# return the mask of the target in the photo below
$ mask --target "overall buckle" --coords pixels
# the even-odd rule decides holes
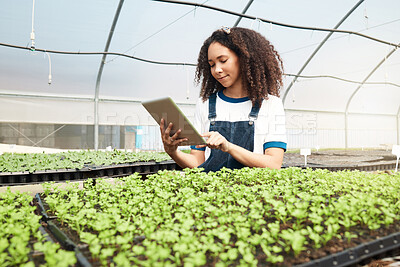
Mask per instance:
[[[257,119],[257,117],[251,116],[249,114],[249,125],[253,125],[255,120]]]
[[[257,119],[257,117],[249,116],[249,125],[253,125],[255,120]]]

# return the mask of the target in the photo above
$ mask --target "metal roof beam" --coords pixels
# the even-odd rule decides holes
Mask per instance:
[[[242,14],[245,14],[247,11],[249,7],[250,7],[254,0],[250,0],[245,7],[242,12]],[[233,27],[237,27],[240,22],[242,18],[243,17],[239,16],[234,25],[233,26]]]
[[[98,107],[99,99],[99,92],[100,88],[101,78],[103,72],[105,61],[107,54],[103,54],[98,73],[96,81],[95,93],[94,104],[94,149],[98,151],[98,143],[99,123]],[[113,21],[108,37],[104,51],[104,52],[108,52],[109,47],[114,33],[115,27],[119,18],[120,12],[122,8],[124,1],[125,0],[120,0]]]
[[[327,35],[314,51],[303,65],[297,74],[297,75],[301,75],[303,71],[320,49],[332,35],[334,32],[332,31]],[[336,25],[334,28],[335,30],[339,28],[342,23],[353,13],[364,0],[360,0]],[[289,85],[287,89],[285,91],[284,95],[282,99],[283,104],[284,104],[289,91],[297,80],[298,76],[295,76],[295,77]]]
[[[346,105],[345,112],[345,148],[349,147],[348,146],[348,110],[351,102],[356,93],[359,91],[366,82],[373,74],[376,70],[380,68],[385,61],[397,50],[397,47],[396,47],[387,54],[372,70],[364,79],[361,83],[352,94],[349,99]]]

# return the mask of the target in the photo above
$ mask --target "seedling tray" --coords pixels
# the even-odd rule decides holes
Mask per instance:
[[[305,264],[297,265],[297,267],[339,267],[352,266],[363,262],[367,262],[372,259],[379,257],[379,254],[383,256],[389,253],[397,251],[400,247],[400,232],[378,239],[365,244],[362,244],[356,247],[348,249],[342,252],[331,255]]]
[[[330,171],[338,171],[349,170],[370,171],[377,171],[390,170],[394,170],[396,165],[396,163],[382,163],[378,164],[360,165],[355,164],[353,165],[329,165],[311,163],[306,165],[308,166],[300,165],[289,166],[287,165],[281,167],[297,167],[305,169],[303,168],[320,169],[326,169]]]
[[[38,209],[38,212],[41,217],[42,215],[41,221],[46,222],[50,220],[56,219],[58,217],[54,216],[48,216],[47,212],[46,211],[39,193],[38,192],[35,196],[36,201]]]
[[[86,257],[82,253],[77,245],[72,241],[68,237],[65,233],[58,228],[56,224],[51,221],[58,217],[52,216],[48,216],[43,204],[42,200],[39,194],[35,194],[36,203],[38,208],[37,212],[42,216],[41,221],[42,225],[40,229],[44,235],[48,240],[55,241],[46,233],[51,233],[51,234],[63,248],[70,251],[74,251],[78,262],[79,266],[83,266],[87,267],[92,266]]]
[[[374,259],[396,252],[400,249],[400,232],[383,237],[370,242],[356,246],[356,247],[347,249],[341,252],[337,253],[299,265],[294,265],[297,267],[337,267],[356,266],[361,263],[367,263]],[[91,266],[90,262],[82,253],[74,242],[61,230],[56,225],[56,224],[48,220],[57,219],[53,216],[47,216],[47,215],[43,208],[42,214],[46,214],[47,228],[56,238],[59,243],[63,246],[63,248],[71,251],[75,251],[78,261],[81,266]],[[141,242],[146,237],[135,237],[136,242]],[[39,193],[36,197],[38,202],[42,203]]]
[[[74,181],[85,180],[89,178],[111,178],[127,176],[137,172],[144,177],[148,175],[156,173],[160,170],[175,170],[180,168],[174,161],[170,160],[169,161],[157,162],[137,162],[124,164],[105,166],[95,166],[85,167],[81,169],[64,169],[56,170],[36,171],[32,173],[26,172],[6,172],[0,173],[0,186],[25,185],[53,181],[68,181],[66,180]]]
[[[144,178],[148,175],[156,173],[160,170],[180,170],[181,168],[172,160],[167,161],[157,162],[152,161],[148,162],[138,162],[121,164],[115,165],[103,166],[85,165],[85,167],[80,169],[64,169],[54,170],[36,171],[31,173],[26,171],[22,172],[0,172],[0,186],[24,185],[54,181],[76,181],[85,180],[89,178],[111,178],[127,176],[137,172]],[[307,164],[307,166],[301,165],[297,165],[293,166],[283,165],[282,168],[295,167],[317,169],[326,169],[330,171],[355,170],[366,171],[391,170],[395,169],[395,163],[383,163],[381,164],[359,165],[356,164],[347,166],[341,165]]]
[[[295,266],[302,267],[321,267],[354,266],[358,264],[365,264],[374,259],[378,257],[383,257],[400,249],[400,232],[397,232],[384,237],[377,238],[372,241],[366,242],[362,244],[331,255],[324,257],[302,264]],[[36,197],[38,203],[42,203],[42,201],[39,194]],[[42,205],[42,214],[46,214],[47,218],[50,218],[46,213]],[[71,233],[71,231],[69,230],[66,232]],[[261,261],[260,263],[262,266],[263,264]],[[138,242],[142,242],[139,239]],[[53,217],[50,219],[55,219]]]
[[[38,266],[45,263],[44,254],[43,252],[35,250],[32,248],[32,249],[28,256],[29,260],[35,264],[35,266]],[[46,241],[52,242],[54,243],[55,241],[50,237],[42,226],[41,227],[40,225],[39,230],[43,235],[45,237]],[[30,247],[33,246],[33,243],[31,240],[29,245]]]
[[[75,252],[75,255],[77,260],[78,266],[89,267],[93,266],[92,265],[88,260],[82,253],[76,244],[69,239],[66,234],[59,229],[53,222],[48,222],[45,224],[45,228],[53,234],[53,235],[64,249]]]

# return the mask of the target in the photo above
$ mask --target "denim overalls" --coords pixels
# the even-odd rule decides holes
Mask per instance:
[[[209,131],[217,131],[230,142],[253,152],[254,148],[254,122],[257,118],[259,111],[259,106],[257,105],[253,106],[249,115],[249,121],[239,121],[235,122],[223,121],[216,121],[216,102],[217,96],[215,92],[209,98],[209,113],[208,117],[210,121]],[[220,170],[223,166],[232,169],[239,169],[245,166],[233,158],[230,154],[217,149],[212,149],[209,158],[202,164],[197,167],[204,168],[204,172]]]

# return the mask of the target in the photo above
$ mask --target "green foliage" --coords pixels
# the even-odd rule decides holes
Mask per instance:
[[[30,205],[33,198],[25,193],[12,193],[9,188],[5,193],[0,194],[0,223],[2,227],[0,229],[0,266],[34,266],[33,262],[29,262],[28,256],[33,249],[44,252],[45,260],[48,266],[72,266],[77,262],[73,252],[68,252],[60,249],[58,244],[46,241],[39,230],[40,225],[39,221],[40,217],[34,214],[35,207]],[[33,243],[33,248],[29,245]]]
[[[200,266],[212,261],[217,266],[239,265],[255,266],[260,253],[264,254],[263,260],[272,264],[280,262],[288,255],[295,257],[303,251],[322,247],[333,238],[343,238],[346,242],[357,237],[359,227],[374,229],[386,226],[400,219],[400,175],[372,174],[355,171],[331,172],[324,170],[317,170],[293,168],[278,170],[244,168],[234,171],[227,169],[208,174],[196,169],[187,169],[183,172],[173,171],[161,171],[143,180],[137,175],[118,179],[113,185],[99,178],[94,186],[89,180],[84,191],[72,186],[64,191],[52,185],[46,185],[46,202],[59,219],[78,232],[82,241],[88,244],[93,257],[98,259],[104,266],[113,263],[123,266],[135,265],[146,266]]]
[[[73,266],[75,265],[77,261],[75,257],[75,253],[71,251],[66,251],[62,249],[60,249],[60,245],[56,243],[48,242],[36,242],[34,245],[34,249],[39,251],[43,251],[45,256],[46,265],[49,266],[57,266],[64,267]]]
[[[5,153],[0,156],[0,172],[20,172],[25,171],[32,172],[40,170],[74,169],[80,169],[87,165],[97,166],[118,164],[153,161],[159,162],[171,159],[166,153],[146,152],[133,153],[115,150],[113,151],[88,151],[71,151],[51,154],[37,153]]]

